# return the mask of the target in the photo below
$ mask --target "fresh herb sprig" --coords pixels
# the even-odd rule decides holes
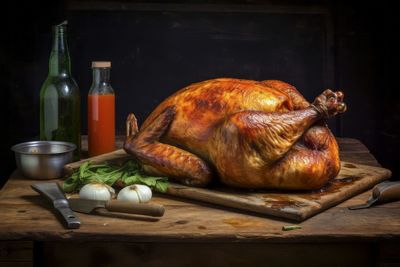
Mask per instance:
[[[117,182],[121,182],[126,186],[133,184],[144,184],[159,192],[166,192],[168,187],[168,179],[165,177],[157,177],[146,175],[139,164],[133,160],[129,160],[121,164],[113,164],[109,163],[101,164],[94,164],[89,161],[82,164],[79,169],[75,170],[69,178],[64,181],[63,186],[63,190],[68,193],[79,191],[82,186],[89,183],[103,183],[112,186]]]

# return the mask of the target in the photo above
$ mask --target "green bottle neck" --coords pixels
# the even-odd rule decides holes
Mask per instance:
[[[70,63],[70,59],[66,35],[66,26],[55,26],[53,29],[53,38],[52,49],[49,62],[49,76],[70,76],[71,70]]]

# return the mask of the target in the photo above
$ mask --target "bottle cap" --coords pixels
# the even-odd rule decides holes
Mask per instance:
[[[110,68],[111,66],[111,62],[109,61],[93,61],[92,64],[92,68]]]
[[[68,22],[67,20],[57,25],[53,25],[52,28],[53,32],[54,32],[58,34],[66,34]]]

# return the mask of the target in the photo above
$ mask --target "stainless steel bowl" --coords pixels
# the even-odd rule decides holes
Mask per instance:
[[[17,144],[11,148],[15,153],[16,163],[19,170],[27,177],[35,179],[53,179],[62,177],[64,165],[73,161],[73,151],[77,148],[74,144],[66,142],[54,141],[34,141]]]

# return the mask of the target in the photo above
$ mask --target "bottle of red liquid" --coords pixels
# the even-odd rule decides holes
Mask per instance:
[[[88,151],[90,157],[114,151],[115,149],[115,95],[110,83],[110,74],[111,62],[103,62],[98,61],[92,62],[93,76],[93,82],[88,95]]]

